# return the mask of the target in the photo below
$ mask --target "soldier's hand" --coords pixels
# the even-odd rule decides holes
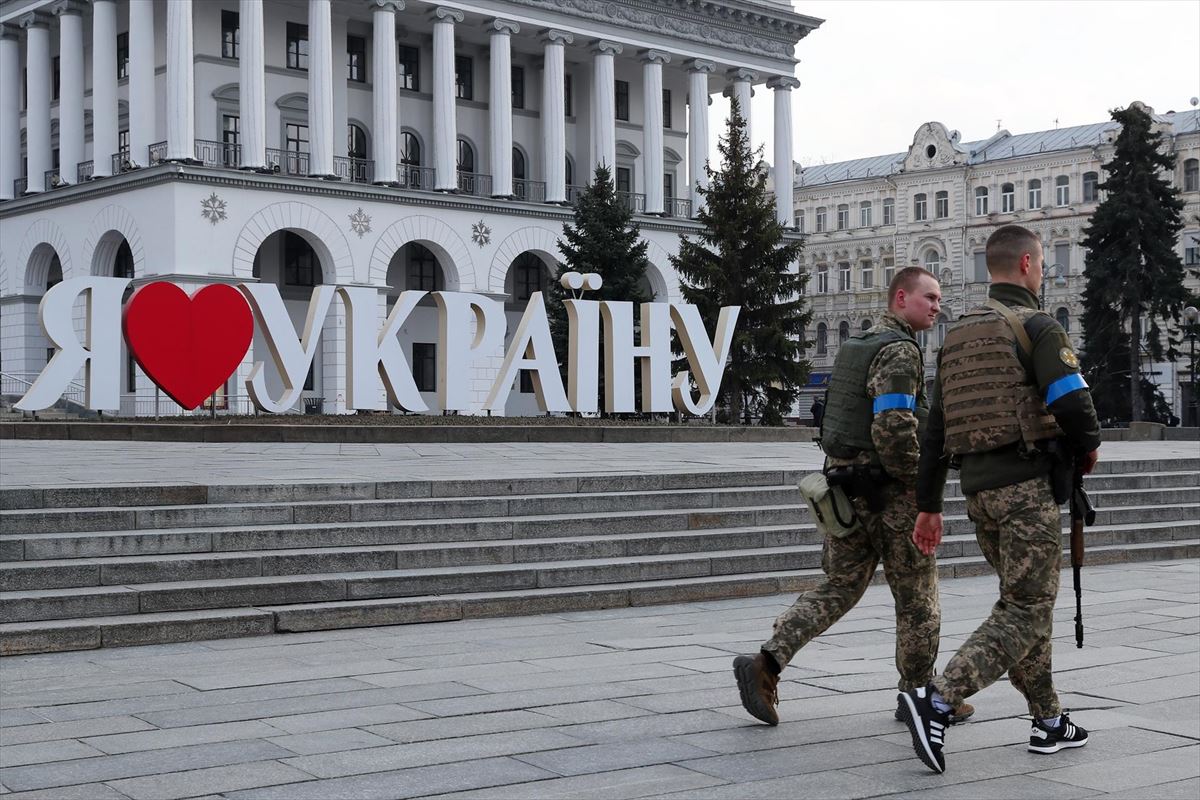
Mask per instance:
[[[912,540],[918,549],[925,555],[932,555],[940,543],[943,533],[943,517],[942,513],[920,512],[917,517],[912,536]]]
[[[1081,473],[1085,475],[1090,474],[1098,461],[1098,449],[1083,454],[1080,458],[1079,467]]]

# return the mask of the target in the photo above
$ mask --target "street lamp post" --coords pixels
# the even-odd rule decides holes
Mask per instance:
[[[1196,356],[1197,322],[1200,317],[1200,309],[1190,306],[1184,309],[1184,316],[1188,324],[1188,331],[1186,335],[1190,343],[1190,388],[1189,397],[1190,415],[1185,413],[1185,418],[1190,417],[1187,421],[1192,426],[1200,425],[1200,399],[1197,395],[1197,360]]]
[[[1046,299],[1049,281],[1053,280],[1053,284],[1055,288],[1065,288],[1068,284],[1064,267],[1060,264],[1056,263],[1049,265],[1045,265],[1043,269],[1040,304],[1044,311],[1046,307]]]

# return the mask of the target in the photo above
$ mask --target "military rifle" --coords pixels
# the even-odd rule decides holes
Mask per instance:
[[[1077,470],[1074,474],[1074,482],[1070,502],[1071,527],[1070,542],[1070,554],[1073,573],[1073,584],[1076,602],[1075,633],[1077,648],[1083,648],[1082,598],[1081,593],[1081,570],[1084,558],[1084,527],[1093,525],[1095,520],[1095,511],[1083,486],[1083,473]]]

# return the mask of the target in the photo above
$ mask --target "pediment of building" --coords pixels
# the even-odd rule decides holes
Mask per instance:
[[[960,136],[959,131],[950,131],[940,122],[932,121],[923,124],[915,133],[913,141],[903,163],[902,172],[912,172],[967,164],[969,153],[959,144]]]

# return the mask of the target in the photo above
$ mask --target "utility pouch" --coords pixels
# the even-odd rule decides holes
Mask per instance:
[[[856,532],[861,528],[861,524],[845,491],[841,486],[831,486],[822,472],[808,474],[800,481],[799,490],[809,506],[818,529],[825,535],[836,538],[843,538]]]

